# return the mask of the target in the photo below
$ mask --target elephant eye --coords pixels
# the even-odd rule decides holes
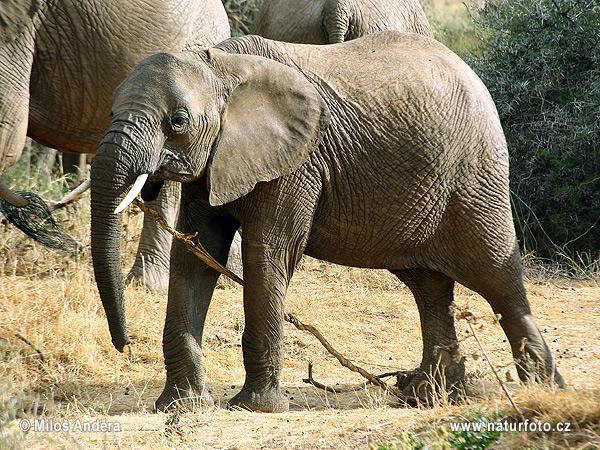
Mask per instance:
[[[177,111],[171,118],[171,124],[173,131],[178,132],[182,132],[188,123],[189,119],[187,113],[184,111]]]

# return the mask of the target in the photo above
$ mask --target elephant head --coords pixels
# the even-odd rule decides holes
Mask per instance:
[[[184,183],[205,181],[209,195],[207,200],[213,206],[220,206],[234,201],[252,191],[257,183],[272,180],[292,172],[303,164],[315,148],[328,124],[329,114],[327,107],[317,91],[298,71],[274,61],[252,55],[232,55],[217,49],[211,49],[205,52],[162,53],[147,57],[115,91],[111,125],[100,145],[91,167],[92,199],[91,246],[96,279],[109,324],[113,343],[120,352],[129,341],[125,323],[122,270],[120,259],[121,211],[126,205],[118,206],[129,187],[134,185],[124,202],[133,200],[148,177],[143,195],[156,191],[154,183],[167,179]]]

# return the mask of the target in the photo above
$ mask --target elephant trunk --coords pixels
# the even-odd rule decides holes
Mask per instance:
[[[124,294],[124,284],[120,251],[121,250],[122,214],[114,212],[126,189],[130,186],[133,169],[129,161],[124,159],[127,153],[123,151],[122,141],[126,139],[122,134],[114,133],[108,133],[101,144],[97,154],[92,161],[91,168],[91,244],[94,272],[101,299],[107,318],[113,344],[118,351],[123,352],[124,346],[130,343],[126,325]]]

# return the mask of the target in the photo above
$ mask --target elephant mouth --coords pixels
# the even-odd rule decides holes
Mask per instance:
[[[140,174],[129,190],[125,197],[116,209],[115,213],[123,211],[133,200],[140,192],[144,201],[151,201],[157,198],[163,185],[165,180],[171,180],[184,183],[193,182],[199,177],[193,173],[188,158],[182,153],[164,145],[161,151],[158,163],[158,168],[153,172]]]
[[[149,181],[155,183],[167,180],[171,180],[185,183],[193,181],[198,178],[193,172],[190,161],[185,154],[166,145],[162,149],[157,169],[149,176]]]

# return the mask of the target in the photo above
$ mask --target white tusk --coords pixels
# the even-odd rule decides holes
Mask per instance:
[[[125,197],[116,209],[115,208],[114,214],[118,214],[122,212],[137,196],[141,191],[149,175],[150,174],[146,173],[139,176],[138,177]]]
[[[65,195],[55,206],[61,206],[66,204],[74,200],[84,193],[84,192],[90,188],[91,182],[91,178],[88,178],[82,183],[73,190]]]

